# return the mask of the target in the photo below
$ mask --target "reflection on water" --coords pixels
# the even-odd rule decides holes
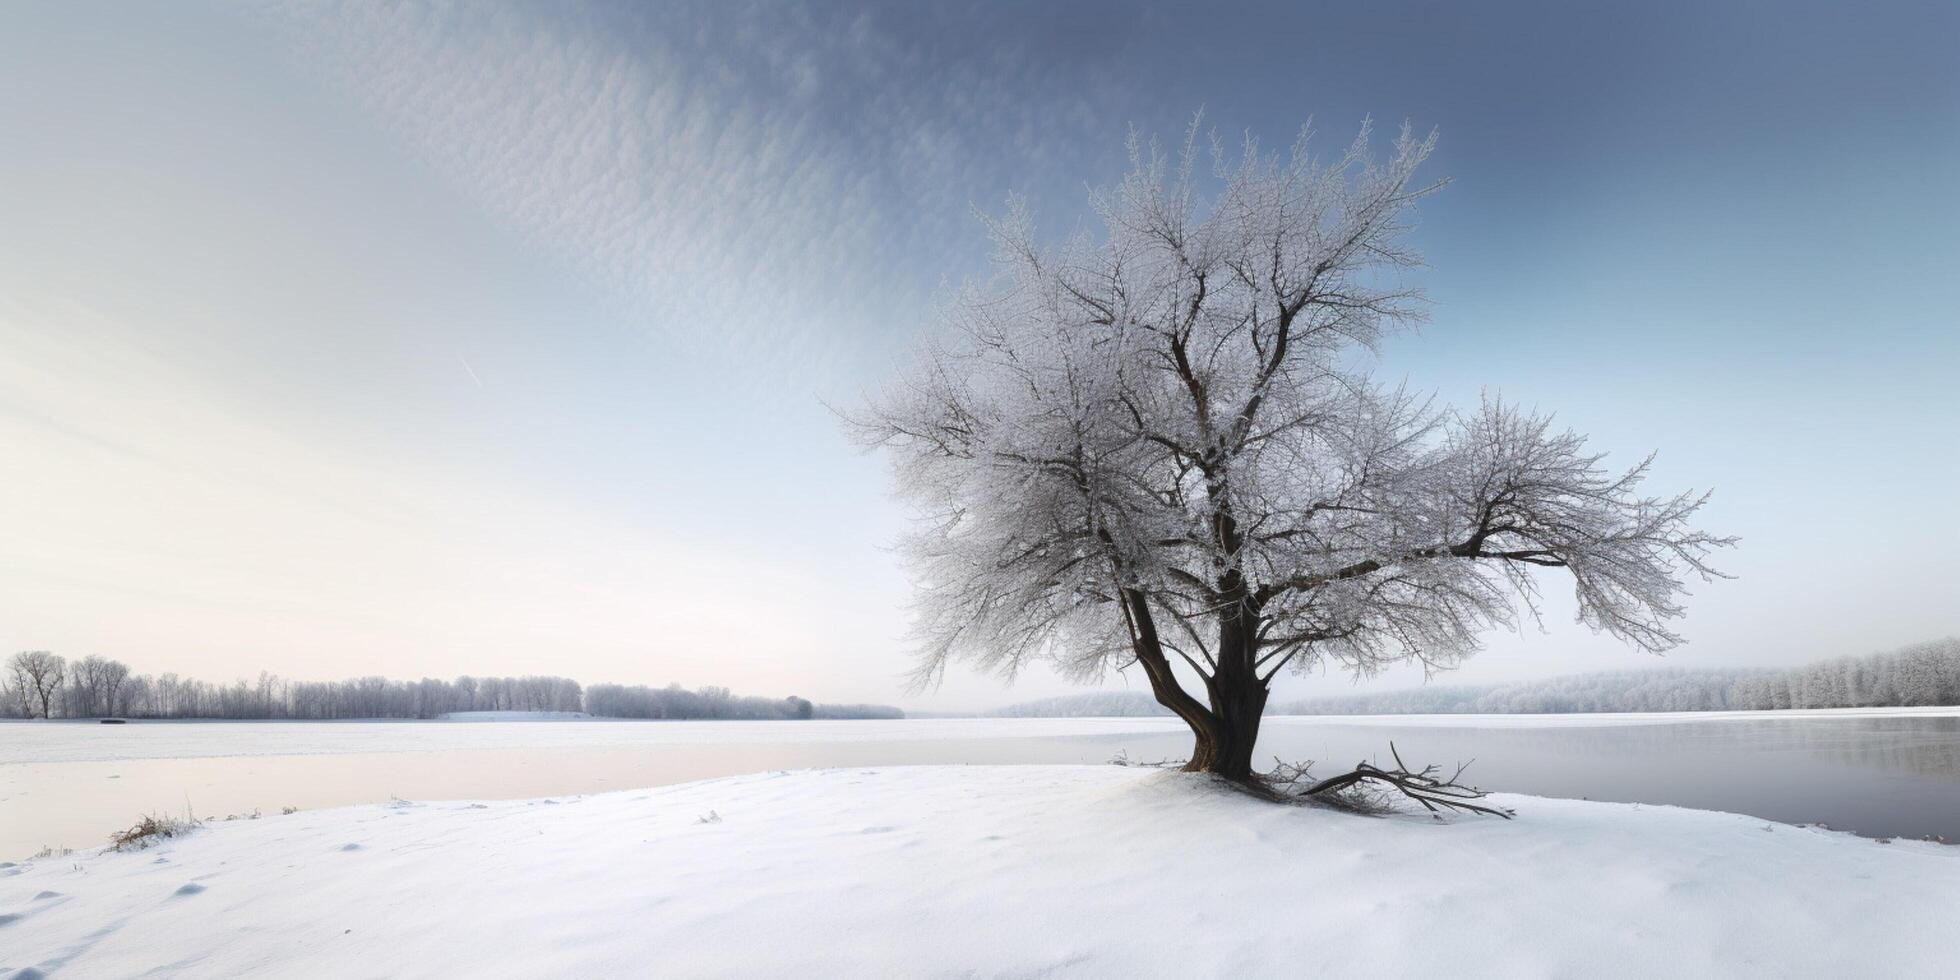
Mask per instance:
[[[1384,740],[1392,737],[1409,763],[1477,760],[1466,776],[1485,787],[1537,795],[1673,805],[1744,813],[1784,822],[1821,824],[1870,836],[1937,837],[1960,842],[1960,718],[1820,718],[1693,722],[1619,727],[1535,728],[1370,728],[1277,726],[1261,747],[1266,753],[1347,763],[1367,755],[1385,754]]]
[[[623,745],[609,725],[521,725],[500,734],[495,748],[315,754],[0,763],[0,858],[19,858],[44,846],[91,847],[142,812],[192,812],[201,817],[407,799],[517,798],[597,792],[782,768],[963,763],[1103,763],[1120,754],[1137,761],[1180,757],[1188,752],[1187,735],[1156,723],[1114,724],[1105,733],[1016,735],[1017,721],[1000,721],[949,737],[907,738],[905,727],[880,726],[875,740],[794,740],[797,723],[783,723],[784,740],[715,744],[690,726],[687,738]],[[1271,719],[1260,744],[1262,756],[1320,760],[1326,773],[1385,755],[1391,739],[1411,765],[1476,760],[1466,778],[1489,789],[1538,795],[1677,805],[1740,812],[1778,821],[1823,824],[1872,836],[1960,838],[1960,717],[1777,718],[1619,726],[1495,727],[1342,723],[1323,719]],[[516,746],[528,728],[550,747]],[[595,745],[568,745],[581,730],[593,732]],[[88,726],[73,726],[74,738],[87,738]]]

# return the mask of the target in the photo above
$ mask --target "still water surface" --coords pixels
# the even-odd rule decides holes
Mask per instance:
[[[1120,755],[1136,762],[1175,758],[1188,752],[1188,736],[1169,719],[928,719],[891,722],[136,723],[128,725],[0,723],[0,859],[17,859],[41,849],[94,847],[143,812],[191,813],[204,818],[404,799],[522,798],[600,792],[772,769],[927,764],[1105,763]],[[1384,756],[1391,739],[1411,765],[1476,760],[1465,777],[1489,790],[1726,810],[1789,823],[1817,823],[1870,836],[1960,838],[1960,716],[1784,714],[1743,717],[1623,716],[1268,719],[1260,745],[1262,757],[1323,760],[1323,773]]]

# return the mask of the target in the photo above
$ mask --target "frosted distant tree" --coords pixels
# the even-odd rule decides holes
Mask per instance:
[[[66,665],[63,658],[48,651],[24,651],[16,654],[9,660],[8,665],[15,678],[15,683],[23,698],[28,700],[28,716],[32,718],[34,705],[38,704],[42,718],[50,717],[53,700],[62,685]]]
[[[1580,436],[1495,399],[1461,413],[1371,380],[1360,362],[1387,333],[1421,318],[1421,298],[1396,275],[1420,264],[1405,238],[1412,204],[1436,188],[1412,183],[1434,140],[1402,132],[1385,162],[1372,158],[1367,126],[1343,152],[1318,160],[1304,131],[1289,155],[1268,155],[1250,140],[1234,154],[1211,142],[1212,179],[1203,177],[1196,125],[1176,161],[1132,138],[1130,174],[1091,200],[1101,228],[1046,248],[1021,202],[990,223],[999,275],[964,291],[951,306],[947,334],[852,423],[867,444],[889,451],[901,490],[922,512],[907,546],[919,579],[922,684],[959,659],[1011,676],[1030,660],[1048,659],[1079,679],[1140,665],[1157,700],[1189,724],[1196,740],[1188,768],[1246,781],[1270,683],[1279,672],[1327,662],[1364,674],[1404,659],[1445,667],[1474,652],[1483,629],[1513,623],[1519,601],[1535,616],[1533,569],[1562,569],[1572,578],[1582,623],[1653,651],[1676,645],[1685,573],[1713,576],[1707,554],[1728,541],[1689,526],[1705,496],[1643,496],[1647,463],[1611,473]]]
[[[5,672],[0,674],[0,717],[31,717],[30,698],[21,687],[18,679],[10,668]]]
[[[91,717],[103,714],[113,714],[122,688],[130,675],[127,664],[92,654],[66,666],[66,695],[67,699],[66,713],[72,717]]]
[[[114,660],[106,660],[98,669],[97,682],[103,710],[110,714],[120,713],[125,697],[125,688],[130,678],[130,668],[124,663]]]

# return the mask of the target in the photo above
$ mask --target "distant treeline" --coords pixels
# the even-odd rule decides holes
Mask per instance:
[[[1269,712],[1277,715],[1652,712],[1896,706],[1960,705],[1960,638],[1948,638],[1885,653],[1843,657],[1795,668],[1739,669],[1711,668],[1666,668],[1583,674],[1538,681],[1486,686],[1432,686],[1393,692],[1320,697],[1276,705]],[[999,709],[992,714],[1009,717],[1068,717],[1169,715],[1149,694],[1132,691],[1112,691],[1048,698]]]
[[[1155,701],[1151,695],[1137,691],[1098,691],[1072,695],[1065,695],[1014,704],[989,713],[997,717],[1127,717],[1169,715],[1170,711]]]
[[[904,713],[896,707],[860,704],[837,705],[819,704],[794,696],[781,700],[750,696],[735,696],[726,688],[708,687],[692,691],[673,685],[663,688],[601,684],[586,689],[584,707],[589,714],[611,717],[646,719],[717,719],[752,720],[803,719],[903,719]]]
[[[1948,638],[1885,653],[1843,657],[1794,668],[1740,669],[1655,669],[1598,673],[1483,687],[1428,687],[1405,691],[1296,700],[1275,710],[1285,714],[1510,713],[1558,713],[1765,710],[1811,708],[1960,705],[1960,639]]]
[[[43,650],[15,654],[0,667],[0,718],[64,718],[115,717],[173,719],[290,720],[429,719],[456,712],[485,711],[585,712],[596,716],[684,720],[850,718],[902,718],[900,709],[878,705],[821,705],[802,698],[740,697],[719,686],[690,691],[675,685],[662,689],[597,684],[587,690],[571,679],[556,676],[425,678],[415,682],[372,677],[326,682],[290,681],[262,672],[257,679],[216,684],[170,673],[154,676],[134,673],[120,661],[91,656],[71,662]]]

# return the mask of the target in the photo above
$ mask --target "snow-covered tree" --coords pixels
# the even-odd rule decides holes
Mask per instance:
[[[11,669],[0,674],[0,718],[31,717],[30,705],[31,699],[21,687],[20,682]]]
[[[890,452],[901,490],[923,513],[908,547],[919,577],[923,684],[960,659],[1010,675],[1033,659],[1048,659],[1082,679],[1136,663],[1158,699],[1195,732],[1190,768],[1246,780],[1270,682],[1279,671],[1329,662],[1362,674],[1408,658],[1444,667],[1475,651],[1483,629],[1513,622],[1518,599],[1530,610],[1536,568],[1569,573],[1583,623],[1654,651],[1678,644],[1684,572],[1710,576],[1709,550],[1730,542],[1689,526],[1705,496],[1643,496],[1646,462],[1615,474],[1577,435],[1495,399],[1462,413],[1370,379],[1361,361],[1391,331],[1420,319],[1421,297],[1398,278],[1420,262],[1405,238],[1412,204],[1435,188],[1412,183],[1434,140],[1402,132],[1385,162],[1373,159],[1367,126],[1345,150],[1322,162],[1304,131],[1288,155],[1268,155],[1250,140],[1234,154],[1212,141],[1206,178],[1195,125],[1177,161],[1132,138],[1130,174],[1091,200],[1101,227],[1046,248],[1021,202],[991,223],[999,274],[956,297],[942,338],[927,342],[917,363],[851,422],[867,443]]]
[[[14,685],[26,704],[28,717],[33,717],[33,709],[38,707],[42,718],[50,718],[54,697],[62,685],[66,665],[64,658],[47,651],[23,651],[16,654],[7,663],[14,678]]]
[[[116,713],[116,707],[130,672],[126,664],[96,655],[90,655],[67,665],[67,673],[65,714],[70,717],[88,717]]]

